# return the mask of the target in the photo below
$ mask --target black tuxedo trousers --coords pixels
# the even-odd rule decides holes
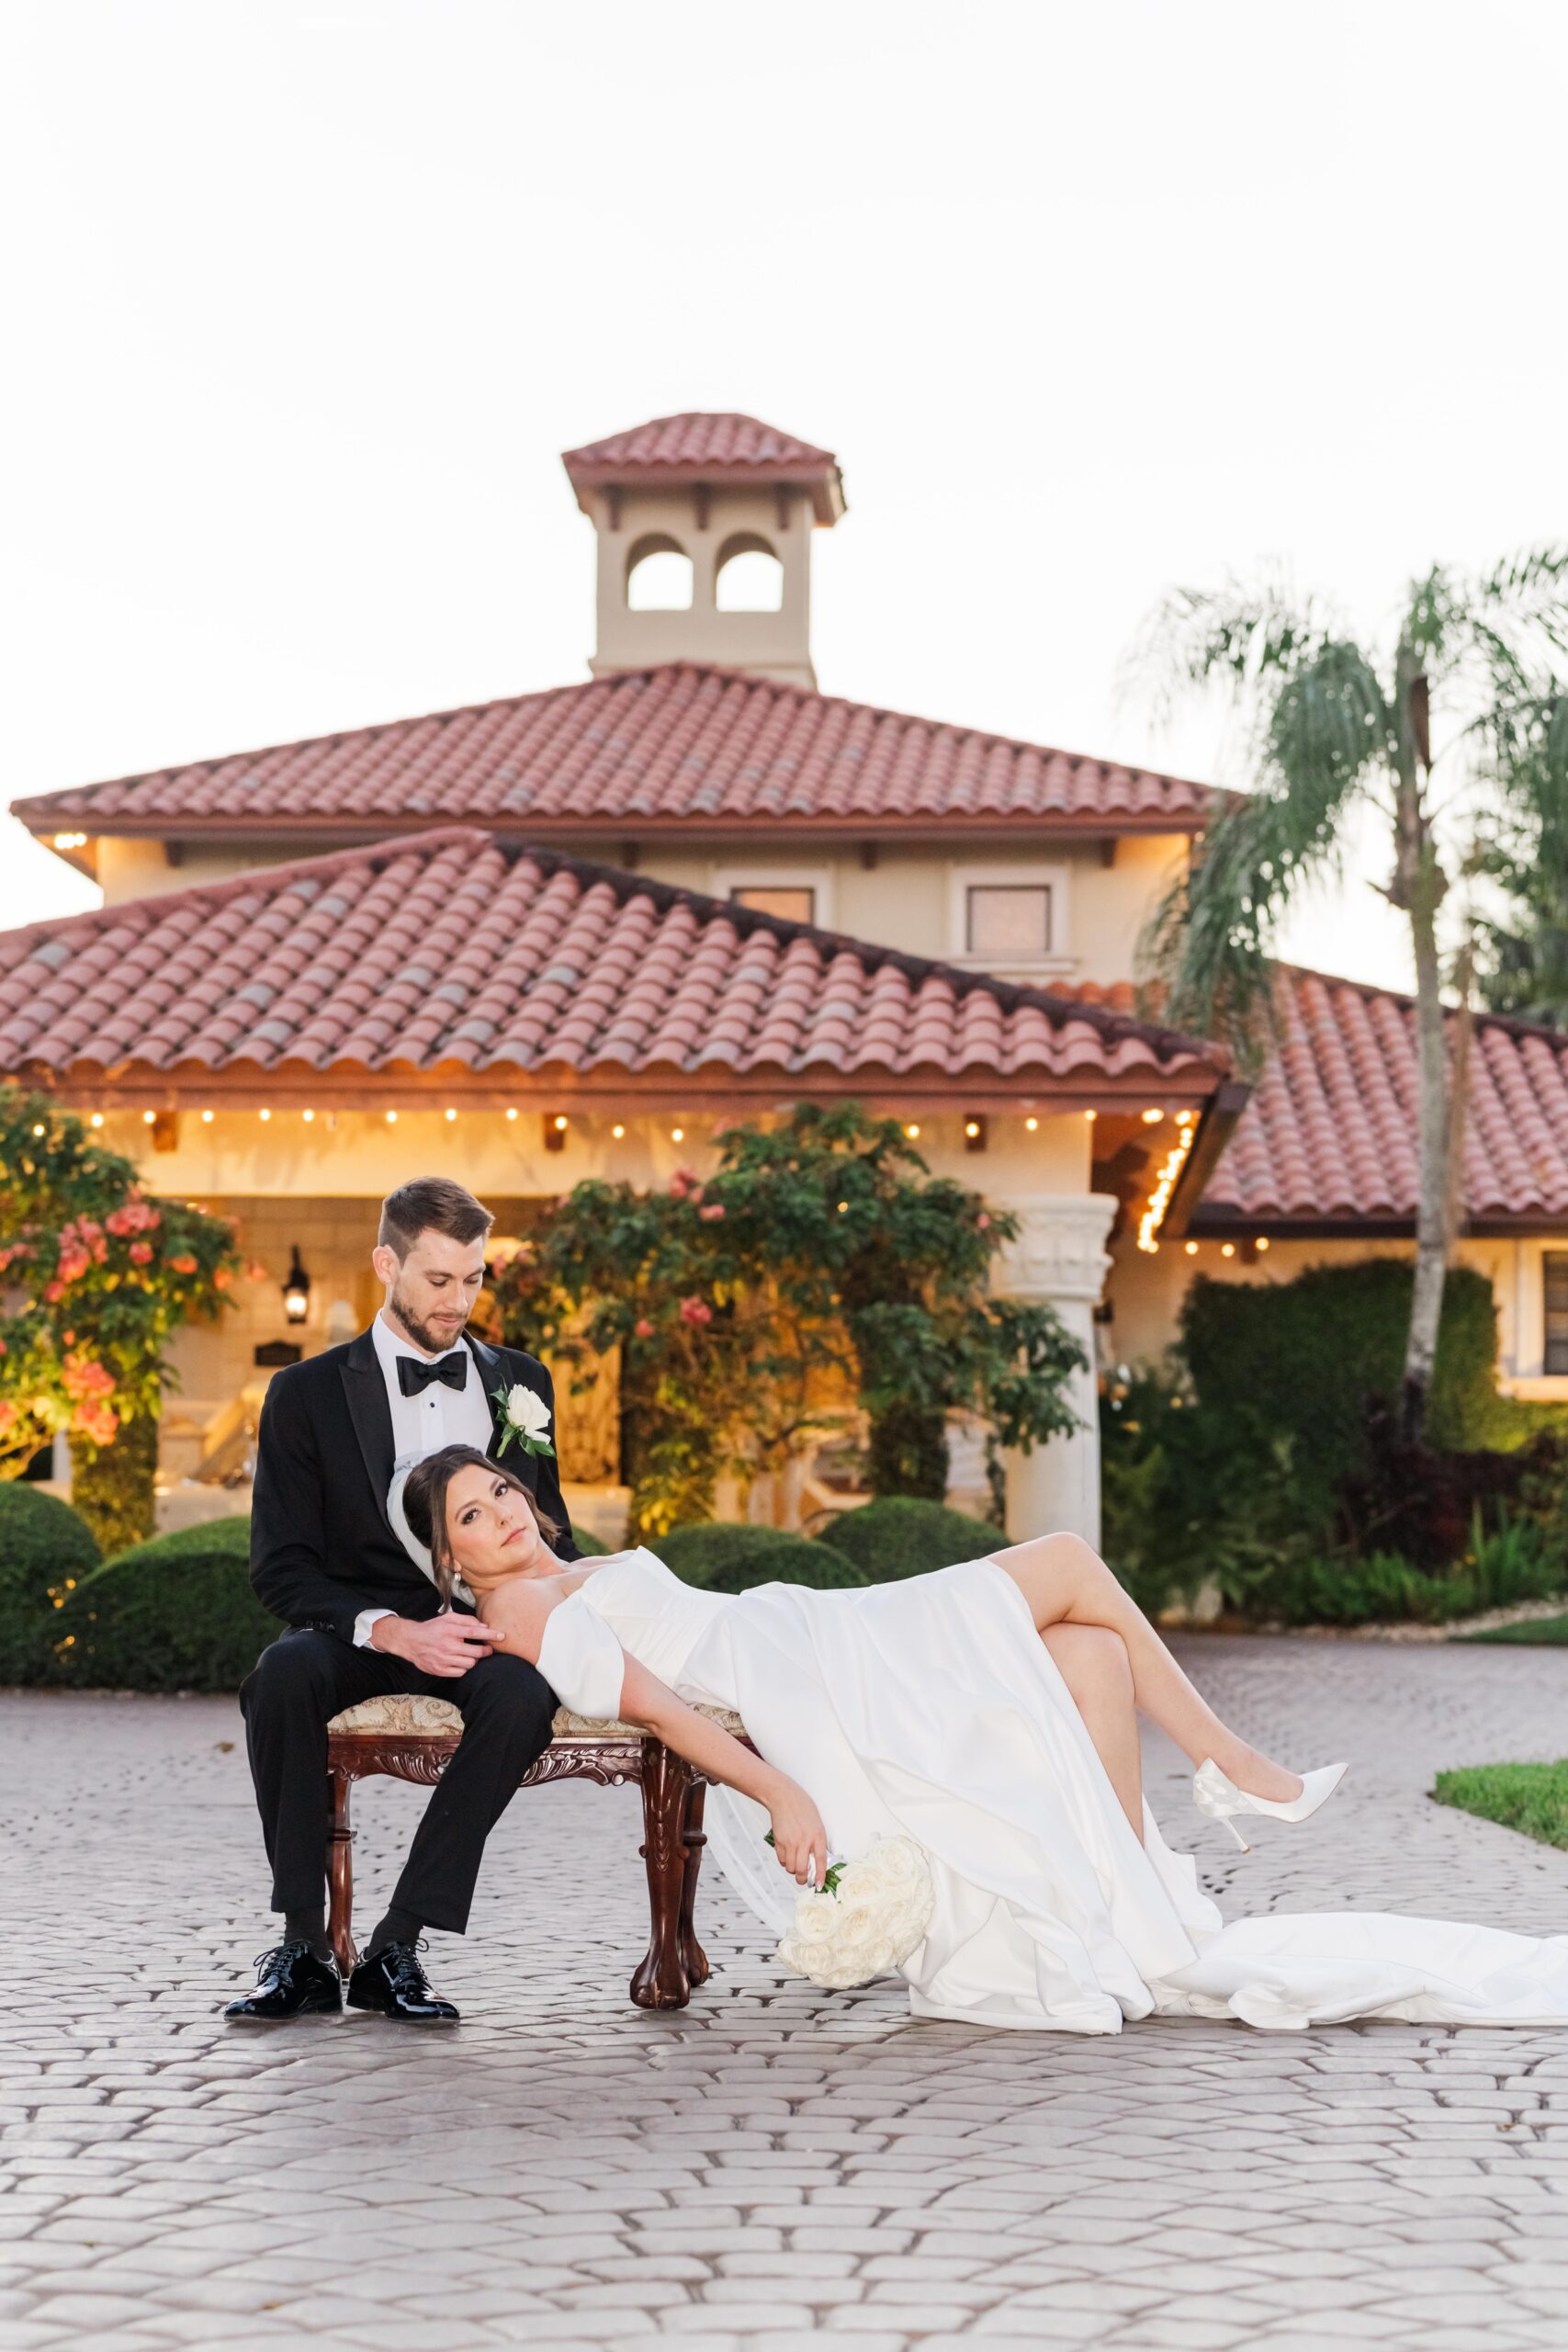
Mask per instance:
[[[369,1607],[423,1621],[441,1607],[434,1584],[404,1550],[386,1513],[393,1461],[392,1420],[383,1376],[369,1332],[351,1343],[278,1372],[269,1386],[261,1419],[252,1525],[251,1578],[261,1600],[291,1627],[264,1653],[240,1694],[276,1910],[315,1909],[324,1900],[328,1816],[327,1724],[335,1713],[372,1697],[402,1693],[444,1697],[463,1713],[463,1737],[430,1800],[392,1900],[433,1928],[461,1932],[466,1926],[486,1836],[549,1738],[556,1695],[526,1660],[494,1653],[457,1678],[435,1678],[389,1654],[354,1645],[355,1619]],[[548,1371],[523,1351],[491,1349],[468,1339],[487,1396],[523,1384],[554,1411]],[[553,1454],[514,1459],[543,1512],[562,1530],[551,1545],[561,1558],[576,1557]]]
[[[456,1679],[427,1675],[402,1659],[366,1647],[352,1647],[332,1634],[299,1629],[286,1634],[265,1651],[241,1690],[250,1762],[273,1881],[272,1905],[277,1911],[317,1908],[325,1899],[325,1858],[331,1799],[327,1773],[327,1724],[335,1713],[372,1697],[405,1693],[446,1698],[463,1713],[463,1736],[425,1809],[391,1901],[437,1930],[465,1930],[486,1838],[527,1770],[549,1741],[557,1698],[535,1668],[523,1659],[493,1652]]]

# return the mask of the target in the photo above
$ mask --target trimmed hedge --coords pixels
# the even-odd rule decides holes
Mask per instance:
[[[866,1580],[846,1557],[808,1539],[770,1527],[741,1522],[703,1522],[672,1530],[658,1541],[657,1551],[667,1566],[685,1582],[716,1591],[736,1593],[767,1582],[783,1581],[828,1588],[860,1586]]]
[[[1240,1447],[1290,1441],[1292,1482],[1309,1504],[1326,1513],[1342,1481],[1366,1464],[1365,1406],[1370,1395],[1398,1400],[1415,1275],[1409,1261],[1376,1258],[1351,1265],[1309,1267],[1288,1283],[1245,1285],[1200,1277],[1191,1284],[1181,1312],[1181,1347],[1202,1413],[1214,1415]],[[1496,1313],[1489,1281],[1472,1268],[1456,1267],[1448,1273],[1427,1421],[1427,1441],[1438,1451],[1517,1449],[1543,1428],[1568,1424],[1564,1408],[1521,1403],[1496,1394]]]
[[[613,1548],[590,1530],[581,1526],[574,1526],[572,1532],[579,1552],[583,1557],[608,1555]]]
[[[75,1686],[163,1691],[233,1692],[254,1666],[260,1653],[284,1628],[254,1596],[248,1578],[250,1519],[235,1515],[167,1534],[121,1552],[80,1583],[56,1622],[69,1639],[68,1677]]]
[[[1009,1543],[1006,1532],[940,1503],[906,1496],[896,1495],[838,1515],[815,1541],[845,1555],[866,1582],[891,1581],[983,1557]]]
[[[71,1506],[26,1481],[0,1481],[0,1683],[35,1684],[58,1679],[56,1646],[62,1632],[58,1604],[99,1566],[99,1551],[89,1526]]]

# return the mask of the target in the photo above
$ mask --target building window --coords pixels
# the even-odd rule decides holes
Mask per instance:
[[[783,566],[769,541],[754,534],[737,534],[720,548],[716,574],[716,605],[720,612],[777,612],[783,608]]]
[[[1002,959],[1042,958],[1052,953],[1052,892],[1048,885],[970,885],[966,891],[965,952],[971,956]]]
[[[1568,1251],[1549,1250],[1543,1253],[1544,1323],[1543,1372],[1548,1374],[1568,1374]]]
[[[730,901],[770,915],[813,924],[816,920],[816,889],[809,886],[790,886],[750,885],[732,888],[729,893]]]
[[[691,610],[694,593],[694,569],[692,560],[675,540],[663,534],[651,534],[638,540],[628,552],[626,580],[626,604],[632,611]]]

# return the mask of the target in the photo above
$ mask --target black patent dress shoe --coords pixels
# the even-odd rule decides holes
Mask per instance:
[[[256,1958],[257,1980],[254,1992],[231,2001],[221,2012],[226,2021],[275,2022],[311,2014],[341,2014],[344,1983],[333,1958],[322,1959],[303,1940],[283,1942]]]
[[[431,2024],[456,2023],[460,2018],[456,2006],[433,1993],[417,1953],[425,1946],[390,1942],[357,1964],[347,1982],[347,2005],[406,2021]]]

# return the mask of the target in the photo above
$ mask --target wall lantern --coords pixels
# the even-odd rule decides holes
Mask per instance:
[[[987,1149],[987,1120],[984,1114],[974,1114],[965,1117],[964,1124],[964,1150],[971,1153],[983,1152]]]
[[[565,1114],[545,1114],[543,1125],[543,1141],[546,1151],[558,1152],[565,1149],[569,1122]]]
[[[288,1324],[297,1326],[306,1322],[309,1308],[310,1277],[300,1262],[299,1250],[296,1244],[292,1250],[289,1269],[282,1287],[286,1319]]]

